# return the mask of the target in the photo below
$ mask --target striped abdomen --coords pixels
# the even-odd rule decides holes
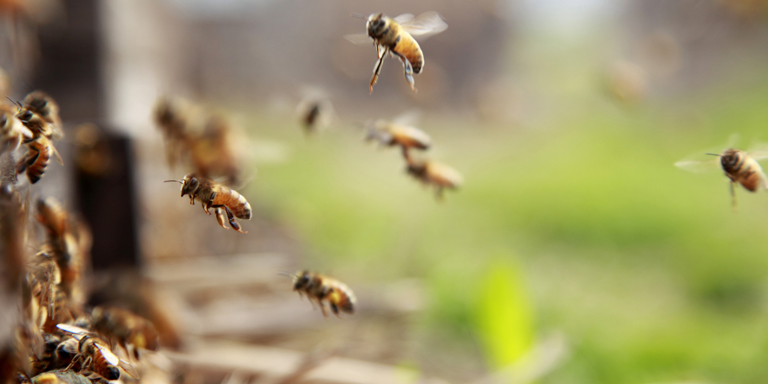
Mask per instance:
[[[721,155],[721,164],[727,176],[734,182],[738,182],[746,189],[753,192],[757,191],[761,186],[765,186],[765,176],[758,162],[742,151],[734,149],[728,149]]]
[[[26,170],[26,174],[31,184],[33,184],[40,180],[45,172],[50,160],[52,150],[51,145],[49,140],[43,136],[41,136],[36,139],[28,143],[27,142],[28,152],[23,160]]]
[[[395,53],[403,57],[409,61],[413,69],[413,74],[418,74],[421,72],[424,65],[424,58],[423,53],[418,43],[411,35],[404,31],[402,31],[395,42],[394,46],[389,48]]]
[[[212,202],[212,206],[225,206],[234,214],[236,218],[244,219],[248,220],[251,219],[252,213],[251,206],[243,196],[236,191],[230,188],[224,186],[220,186]]]

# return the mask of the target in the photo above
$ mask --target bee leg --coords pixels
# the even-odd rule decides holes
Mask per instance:
[[[228,207],[224,206],[227,216],[228,217],[230,226],[236,231],[240,233],[246,234],[247,232],[248,231],[244,231],[236,220],[234,215]]]
[[[402,152],[403,156],[406,161],[407,164],[412,164],[411,158],[407,147],[403,146],[402,148]]]
[[[379,49],[379,58],[374,68],[373,75],[370,82],[370,93],[372,94],[373,90],[373,86],[376,84],[380,73],[387,49],[388,48],[384,47]]]
[[[441,202],[444,200],[443,189],[442,187],[437,187],[436,190],[436,199]]]
[[[415,87],[415,82],[413,76],[413,68],[409,60],[401,55],[401,60],[403,61],[405,78],[414,92],[417,92],[417,89]]]
[[[338,317],[340,317],[338,308],[336,304],[334,303],[330,303],[330,306],[334,314]]]
[[[733,181],[731,181],[730,186],[730,190],[732,198],[732,208],[734,212],[737,212],[737,203],[736,199],[735,188],[734,189],[735,182]]]
[[[327,318],[328,316],[327,310],[325,306],[321,301],[320,304],[319,304],[323,314],[323,316]]]
[[[194,205],[195,198],[193,198],[195,197],[191,195],[189,196],[190,198],[190,205]]]
[[[227,229],[224,213],[221,208],[216,208],[215,211],[214,210],[217,221],[221,227]]]

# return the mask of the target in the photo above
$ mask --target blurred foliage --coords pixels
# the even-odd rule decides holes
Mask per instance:
[[[532,314],[520,272],[517,267],[507,262],[499,261],[491,264],[483,276],[476,306],[476,320],[479,335],[485,345],[489,361],[496,370],[506,367],[515,362],[530,350],[534,335]]]
[[[251,116],[252,136],[283,141],[292,151],[287,162],[259,165],[259,174],[247,193],[295,228],[310,246],[309,265],[332,272],[354,287],[355,281],[391,281],[408,275],[426,279],[432,303],[423,317],[422,335],[440,335],[442,342],[473,347],[478,334],[490,349],[494,365],[513,359],[531,341],[523,336],[505,349],[493,343],[530,332],[563,331],[574,351],[569,359],[542,383],[637,383],[700,380],[708,382],[767,382],[768,373],[763,363],[768,357],[768,280],[765,273],[768,269],[768,195],[737,190],[740,212],[731,212],[727,180],[718,168],[705,175],[686,173],[672,164],[687,156],[723,145],[732,133],[741,133],[740,148],[766,138],[768,79],[764,75],[746,85],[723,87],[683,100],[648,100],[634,107],[621,106],[593,90],[573,95],[560,95],[555,107],[541,106],[536,119],[518,126],[478,122],[466,117],[428,116],[422,125],[436,143],[432,155],[463,172],[467,185],[438,204],[429,192],[407,177],[398,152],[364,145],[361,132],[345,126],[305,141],[297,122],[265,113]],[[534,314],[527,321],[520,289],[522,279],[527,282]],[[520,327],[501,337],[500,325],[505,316]],[[493,259],[497,254],[520,255],[507,261]],[[513,303],[491,310],[494,300]],[[451,376],[450,366],[436,374]],[[465,331],[479,325],[479,333]],[[430,359],[452,359],[438,354]]]

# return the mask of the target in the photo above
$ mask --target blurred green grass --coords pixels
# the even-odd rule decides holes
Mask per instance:
[[[744,148],[749,142],[768,139],[768,82],[764,78],[747,88],[725,89],[683,102],[652,101],[625,109],[596,95],[567,100],[567,108],[554,110],[548,117],[522,127],[480,123],[469,118],[427,116],[421,127],[434,137],[434,156],[463,172],[467,184],[457,193],[448,192],[444,203],[435,202],[431,193],[406,176],[398,151],[363,144],[361,131],[345,127],[305,140],[295,120],[266,113],[251,116],[248,128],[254,138],[281,140],[291,149],[285,163],[258,165],[258,176],[245,192],[297,231],[310,248],[309,265],[321,271],[332,271],[353,286],[355,281],[387,281],[410,276],[426,279],[431,301],[420,328],[424,341],[432,334],[453,337],[455,345],[473,344],[482,332],[475,316],[488,269],[503,254],[518,265],[533,307],[536,336],[562,330],[573,348],[569,360],[541,383],[637,383],[700,380],[712,382],[768,382],[768,324],[765,320],[768,301],[768,193],[751,194],[738,188],[739,213],[732,213],[726,178],[718,168],[705,175],[686,173],[672,164],[688,155],[723,145],[732,133],[741,133]]]

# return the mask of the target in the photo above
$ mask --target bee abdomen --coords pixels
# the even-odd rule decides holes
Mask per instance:
[[[30,146],[30,152],[27,159],[26,158],[27,164],[26,174],[31,184],[34,184],[41,179],[50,161],[50,154],[47,146],[43,145],[33,145]],[[32,151],[35,151],[39,154],[35,155]]]
[[[250,220],[252,215],[252,210],[250,205],[244,197],[238,193],[233,191],[233,196],[235,196],[236,202],[230,209],[237,218],[243,219]]]

